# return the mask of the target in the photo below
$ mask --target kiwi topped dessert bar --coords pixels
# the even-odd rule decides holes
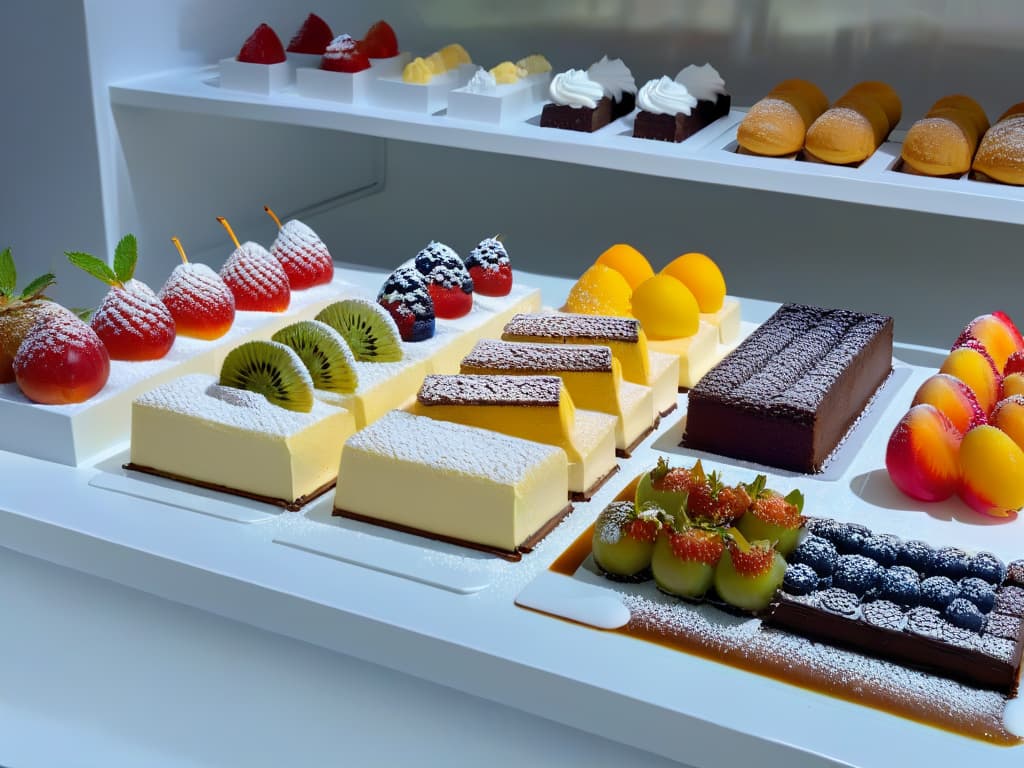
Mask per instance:
[[[818,473],[892,371],[893,322],[891,317],[787,303],[713,369],[690,391],[683,446],[797,472]]]

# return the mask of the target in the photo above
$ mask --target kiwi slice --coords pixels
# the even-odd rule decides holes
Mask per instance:
[[[274,341],[258,340],[245,343],[228,353],[222,366],[219,384],[261,394],[274,404],[293,411],[310,412],[314,404],[313,383],[309,373],[296,352],[289,347]]]
[[[325,323],[341,334],[347,342],[356,360],[375,362],[392,362],[401,360],[403,356],[398,328],[389,313],[377,303],[360,299],[347,299],[332,304],[323,309],[314,319]]]
[[[355,359],[344,338],[328,324],[314,320],[304,320],[285,327],[274,334],[271,340],[287,345],[297,353],[311,376],[316,389],[345,394],[354,392],[359,381],[355,368]]]

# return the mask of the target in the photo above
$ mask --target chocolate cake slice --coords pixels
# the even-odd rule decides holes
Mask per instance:
[[[708,123],[704,118],[700,117],[695,113],[690,115],[679,113],[673,115],[661,114],[640,110],[634,120],[633,136],[637,138],[649,139],[680,143],[704,128]]]
[[[544,104],[540,122],[541,126],[581,132],[593,132],[608,124],[612,118],[612,104],[610,98],[604,97],[599,100],[595,108],[583,107],[576,107],[551,103]]]
[[[893,321],[891,317],[787,303],[705,376],[690,392],[683,446],[780,468],[808,473],[818,472],[892,370]]]

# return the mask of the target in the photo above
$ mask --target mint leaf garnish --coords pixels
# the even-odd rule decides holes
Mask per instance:
[[[115,249],[114,258],[114,274],[121,283],[125,283],[132,279],[137,259],[137,242],[135,236],[129,233],[120,240]]]
[[[804,505],[804,496],[800,490],[794,489],[785,498],[784,496],[786,502],[795,506],[798,511],[802,513]]]
[[[35,279],[28,284],[22,292],[19,298],[23,301],[28,301],[37,298],[50,286],[56,282],[55,274],[47,273]]]
[[[16,284],[16,270],[10,248],[9,247],[0,252],[0,296],[9,297],[14,293]]]
[[[119,279],[113,270],[104,262],[92,255],[81,252],[66,252],[66,256],[71,263],[91,275],[112,286],[118,283]]]

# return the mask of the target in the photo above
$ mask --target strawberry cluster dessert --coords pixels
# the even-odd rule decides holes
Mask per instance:
[[[976,512],[993,517],[1012,518],[1024,504],[1024,339],[1013,321],[1001,311],[974,318],[963,330],[938,372],[920,386],[909,410],[891,433],[886,452],[886,466],[893,483],[906,495],[920,501],[941,501],[956,494]]]

